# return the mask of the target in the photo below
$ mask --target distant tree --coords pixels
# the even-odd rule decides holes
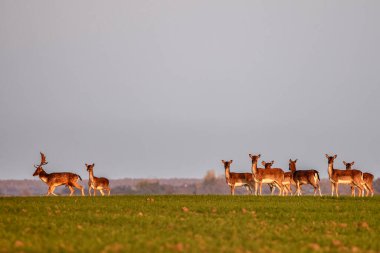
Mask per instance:
[[[206,173],[205,177],[204,175],[204,182],[211,183],[215,181],[216,179],[215,171],[213,170],[209,170]]]

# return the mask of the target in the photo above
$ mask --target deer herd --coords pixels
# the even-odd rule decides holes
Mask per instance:
[[[262,184],[268,184],[273,195],[276,187],[279,191],[279,195],[293,195],[292,186],[296,188],[295,194],[299,196],[303,194],[300,186],[308,184],[314,188],[314,197],[318,192],[321,197],[320,180],[318,171],[312,169],[308,170],[296,170],[296,164],[298,159],[295,160],[289,159],[289,172],[285,172],[280,168],[272,168],[274,161],[268,162],[262,161],[263,168],[258,168],[258,161],[261,156],[260,154],[256,155],[248,154],[252,162],[251,173],[235,173],[230,171],[233,160],[228,161],[222,160],[225,170],[226,183],[230,186],[232,196],[235,192],[235,187],[239,187],[244,186],[251,195],[254,189],[255,195],[262,195]],[[349,163],[342,161],[346,168],[345,170],[339,169],[334,169],[334,161],[338,155],[330,156],[326,154],[328,165],[328,173],[331,186],[331,195],[339,196],[338,186],[341,184],[351,185],[351,195],[355,197],[355,188],[358,188],[359,196],[363,196],[366,190],[366,196],[374,196],[373,182],[374,176],[370,173],[365,173],[356,169],[352,169],[354,162]]]
[[[34,166],[36,169],[33,176],[39,176],[40,179],[48,185],[48,189],[47,196],[51,194],[56,196],[55,192],[54,194],[55,187],[63,185],[69,188],[70,192],[70,196],[72,196],[74,192],[74,187],[81,191],[82,196],[84,196],[84,187],[79,184],[78,181],[83,179],[80,176],[74,173],[67,172],[53,173],[48,173],[41,167],[47,164],[46,157],[43,153],[40,152],[41,158],[40,164]],[[89,195],[91,196],[91,189],[93,189],[93,195],[96,196],[96,190],[99,190],[102,195],[104,196],[103,190],[107,191],[109,196],[111,189],[109,186],[109,179],[102,177],[95,177],[93,171],[95,165],[94,163],[89,165],[85,164],[86,168],[89,173],[89,177],[88,186]]]
[[[261,155],[255,155],[249,154],[252,164],[250,173],[237,173],[229,171],[233,160],[228,161],[222,160],[225,170],[226,183],[230,186],[232,196],[235,192],[235,188],[244,186],[250,194],[262,195],[262,184],[268,184],[273,195],[276,188],[279,190],[279,195],[293,195],[292,186],[296,188],[295,194],[299,196],[303,194],[300,186],[308,184],[314,188],[314,197],[318,192],[321,197],[320,180],[318,171],[312,169],[308,170],[296,170],[296,164],[298,159],[295,160],[289,159],[289,171],[285,172],[280,168],[273,168],[274,161],[268,162],[262,161],[263,168],[258,168],[258,162]],[[328,173],[331,186],[331,195],[339,196],[338,188],[340,184],[350,185],[351,189],[351,195],[355,197],[355,188],[358,188],[358,195],[363,197],[366,190],[366,196],[374,196],[373,181],[375,176],[370,173],[365,173],[356,169],[352,169],[354,162],[349,163],[342,161],[346,168],[345,170],[334,168],[334,162],[338,155],[330,156],[326,154],[328,165]],[[42,167],[48,163],[44,154],[40,152],[41,158],[40,164],[35,166],[36,169],[33,176],[38,176],[42,181],[48,185],[47,196],[52,195],[56,195],[54,191],[57,186],[63,185],[69,188],[70,192],[71,197],[77,187],[81,192],[84,197],[84,187],[77,182],[83,179],[77,174],[68,172],[52,173],[47,173]],[[95,197],[98,189],[103,197],[105,191],[110,195],[111,189],[107,178],[94,176],[94,169],[95,163],[91,164],[85,164],[87,172],[89,173],[88,188],[88,193],[90,197],[92,189]]]

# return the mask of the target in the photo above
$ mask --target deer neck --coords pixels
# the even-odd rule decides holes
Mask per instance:
[[[39,178],[44,182],[46,183],[49,175],[50,174],[46,173],[42,168],[42,170],[39,174]]]
[[[225,175],[226,181],[228,184],[230,177],[230,168],[229,167],[225,167]]]
[[[90,171],[89,172],[89,177],[90,181],[94,181],[94,175],[92,170]]]
[[[257,174],[258,172],[257,165],[257,161],[253,162],[252,161],[252,165],[251,169],[253,174]]]
[[[333,161],[332,163],[329,163],[328,166],[328,173],[330,178],[331,178],[334,171],[333,165]]]
[[[293,174],[296,170],[296,166],[295,165],[291,165],[290,168],[290,169]]]

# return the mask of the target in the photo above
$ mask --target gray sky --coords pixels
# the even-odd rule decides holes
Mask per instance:
[[[380,1],[142,1],[8,1],[0,0],[0,163],[1,179],[30,179],[34,170],[33,165],[39,161],[39,151],[45,152],[48,160],[47,171],[74,171],[87,178],[84,163],[95,162],[95,174],[112,178],[139,177],[202,177],[210,168],[224,174],[220,159],[233,159],[232,171],[250,171],[249,153],[261,153],[264,160],[276,160],[276,165],[288,170],[288,158],[299,159],[298,167],[304,169],[312,167],[320,171],[323,177],[327,177],[327,163],[324,153],[338,153],[336,167],[343,167],[342,160],[356,161],[356,167],[380,175],[380,100]]]

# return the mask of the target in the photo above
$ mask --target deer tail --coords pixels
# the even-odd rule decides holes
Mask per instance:
[[[319,172],[315,170],[315,173],[318,179],[318,181],[320,181]]]

